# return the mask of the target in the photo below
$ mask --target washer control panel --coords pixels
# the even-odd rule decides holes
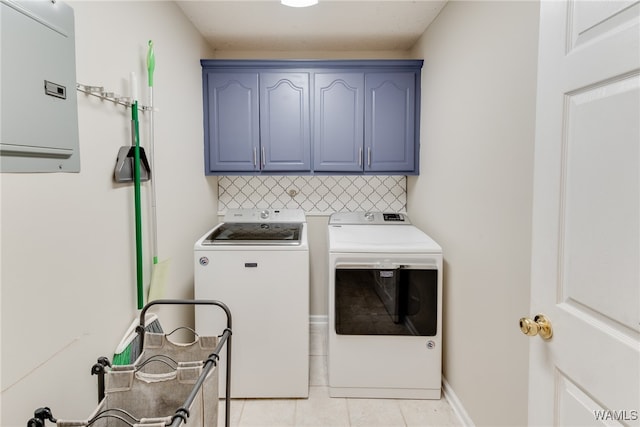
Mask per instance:
[[[249,222],[262,223],[279,223],[283,222],[294,223],[301,223],[306,222],[306,219],[304,211],[300,209],[228,209],[223,220],[226,223],[245,223]]]

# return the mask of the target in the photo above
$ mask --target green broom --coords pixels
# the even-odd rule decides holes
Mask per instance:
[[[142,309],[144,305],[143,280],[142,241],[141,191],[140,168],[140,146],[137,93],[137,87],[134,74],[132,72],[131,76],[132,120],[132,137],[134,141],[134,193],[135,215],[136,247],[136,272],[137,308]],[[123,339],[116,348],[113,359],[113,365],[124,365],[134,363],[140,354],[140,338],[135,329],[138,324],[137,317],[126,332]],[[152,332],[163,332],[156,315],[151,313],[145,319],[145,330]]]
[[[127,330],[123,338],[116,348],[112,362],[113,365],[131,365],[137,360],[140,355],[140,337],[135,328],[139,325],[139,318],[136,318]],[[164,333],[156,314],[150,313],[145,316],[145,332]]]

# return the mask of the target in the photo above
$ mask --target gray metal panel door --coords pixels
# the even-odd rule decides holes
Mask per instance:
[[[364,73],[315,73],[314,96],[314,171],[343,172],[357,172],[363,170],[363,163],[364,93]]]
[[[259,140],[258,73],[226,73],[208,73],[208,102],[205,127],[208,140],[206,146],[208,158],[207,172],[224,171],[259,171],[258,157]]]
[[[10,172],[28,173],[43,172],[80,172],[79,136],[77,103],[74,12],[70,6],[62,3],[39,1],[1,1],[0,6],[0,37],[2,44],[0,51],[0,61],[2,65],[0,84],[2,95],[0,99],[0,168],[3,173]]]
[[[262,171],[310,171],[310,118],[309,73],[281,72],[262,72],[260,76],[260,130]]]
[[[415,127],[415,84],[416,74],[412,72],[395,72],[391,73],[367,73],[365,77],[365,129],[364,133],[365,143],[365,171],[413,171],[415,167],[414,162]]]

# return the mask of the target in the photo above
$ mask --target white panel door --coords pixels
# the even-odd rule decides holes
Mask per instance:
[[[542,1],[541,8],[535,161],[531,315],[541,313],[550,319],[553,329],[553,338],[531,337],[530,359],[529,421],[530,425],[611,425],[640,426],[640,190],[639,153],[640,133],[640,3],[624,1]]]

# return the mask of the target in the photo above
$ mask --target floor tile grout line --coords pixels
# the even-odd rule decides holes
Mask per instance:
[[[400,418],[397,426],[403,425],[407,427],[415,424],[413,409],[405,408],[398,399],[388,399],[395,402],[395,406],[400,412]],[[318,400],[327,397],[324,393],[319,393],[320,390],[324,390],[327,395],[329,392],[328,375],[328,371],[326,368],[321,372],[325,378],[324,384],[309,384],[310,393],[308,398],[311,398],[311,388],[315,389],[314,397]],[[359,425],[357,420],[352,419],[354,409],[353,405],[348,404],[353,399],[343,398],[339,399],[344,402],[345,414],[346,418],[343,422],[348,426],[355,427]],[[293,424],[295,427],[298,416],[304,416],[306,409],[300,407],[302,400],[296,399],[293,406]],[[238,422],[231,425],[238,427],[243,427],[242,421],[246,413],[246,399],[238,399],[237,403],[241,405],[239,409]],[[324,354],[322,355],[316,355],[322,362],[327,363],[328,355]],[[321,339],[327,332],[318,334],[321,337],[315,337]],[[446,425],[454,426],[459,425],[454,422]],[[253,419],[246,419],[245,422],[251,423]],[[443,400],[449,405],[448,400]],[[436,412],[441,411],[439,407]],[[409,423],[412,419],[413,424]],[[247,424],[245,427],[253,424]]]
[[[402,411],[402,406],[398,401],[397,405],[400,412],[401,417],[405,427],[409,426],[407,421],[403,409]]]

